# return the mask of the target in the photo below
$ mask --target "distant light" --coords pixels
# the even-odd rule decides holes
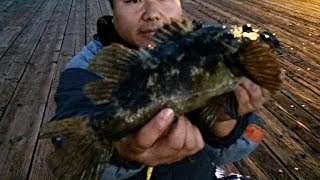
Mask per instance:
[[[150,44],[148,46],[149,49],[154,49],[154,46]]]

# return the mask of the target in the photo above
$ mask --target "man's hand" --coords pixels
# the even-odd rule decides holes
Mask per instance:
[[[126,159],[139,162],[148,166],[153,166],[172,163],[194,154],[204,147],[204,142],[200,132],[197,127],[192,124],[185,116],[180,116],[175,124],[171,125],[174,119],[174,112],[170,109],[164,109],[139,131],[134,134],[124,138],[116,143],[115,146],[119,154]]]
[[[238,114],[241,115],[245,115],[245,114],[259,110],[263,105],[270,97],[270,92],[254,83],[250,80],[246,78],[234,91],[235,94],[238,102],[239,107],[238,108]],[[237,122],[236,120],[231,118],[224,110],[221,110],[218,115],[217,121],[214,124],[211,128],[210,127],[212,133],[216,136],[222,138],[228,136],[235,126]]]
[[[263,104],[270,98],[270,92],[266,89],[265,89],[254,83],[250,80],[246,78],[234,91],[235,94],[239,105],[238,111],[239,115],[243,115],[252,112],[256,111],[262,108]]]

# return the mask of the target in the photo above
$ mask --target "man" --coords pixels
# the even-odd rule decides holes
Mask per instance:
[[[211,129],[212,134],[205,135],[185,116],[179,117],[176,123],[171,127],[174,120],[174,112],[170,109],[165,109],[160,112],[147,124],[137,132],[123,139],[116,143],[116,150],[111,160],[111,164],[104,172],[101,179],[145,179],[147,167],[155,167],[152,176],[156,179],[214,179],[214,168],[212,163],[220,165],[240,160],[254,150],[263,135],[262,123],[257,115],[250,113],[259,109],[269,96],[268,91],[246,79],[234,91],[239,107],[236,113],[227,108],[222,108],[217,121]],[[57,109],[55,119],[61,119],[72,116],[84,114],[94,116],[104,110],[105,106],[95,106],[83,95],[82,88],[86,83],[99,79],[99,76],[86,70],[90,61],[99,51],[102,47],[114,42],[121,43],[130,48],[146,47],[153,44],[151,38],[159,28],[173,20],[177,21],[181,20],[183,15],[180,0],[111,0],[113,11],[113,20],[108,17],[100,18],[98,22],[98,33],[93,40],[86,46],[71,60],[62,74],[55,98],[57,103]],[[54,143],[58,145],[62,141],[53,138]],[[242,116],[233,118],[235,114]]]

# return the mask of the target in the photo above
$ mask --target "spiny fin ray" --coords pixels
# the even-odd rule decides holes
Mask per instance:
[[[58,179],[64,178],[71,179],[69,178],[84,179],[98,179],[102,173],[104,168],[108,163],[113,150],[112,142],[107,140],[101,141],[94,135],[93,131],[89,125],[89,117],[83,116],[71,118],[56,121],[52,121],[43,126],[41,130],[40,138],[46,138],[60,136],[64,135],[66,138],[63,142],[63,146],[57,148],[54,152],[49,155],[47,160],[49,168]]]
[[[253,41],[245,46],[239,50],[240,59],[241,63],[245,66],[250,76],[251,76],[263,87],[271,91],[275,91],[279,89],[282,83],[280,76],[281,75],[281,71],[279,63],[273,51],[269,46],[258,41]]]
[[[84,90],[84,92],[88,98],[97,104],[104,104],[109,103],[112,96],[112,94],[117,87],[117,83],[118,82],[107,79],[102,79],[104,80],[100,80],[88,83],[85,87]]]
[[[86,96],[96,104],[101,104],[108,103],[112,94],[117,88],[120,80],[126,78],[128,72],[131,67],[139,64],[138,61],[139,58],[136,58],[139,56],[138,51],[127,48],[120,44],[116,43],[103,48],[99,54],[93,59],[89,66],[88,70],[92,71],[101,75],[104,79],[96,82],[88,83],[84,88],[84,92]]]
[[[166,41],[168,41],[176,39],[196,29],[199,25],[196,21],[192,21],[185,18],[185,19],[182,20],[182,22],[173,22],[170,24],[165,25],[157,31],[157,33],[153,36],[153,40],[156,44],[160,44]]]

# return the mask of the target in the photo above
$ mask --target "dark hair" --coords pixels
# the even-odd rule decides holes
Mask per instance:
[[[112,9],[113,7],[113,0],[109,0],[111,7]]]

